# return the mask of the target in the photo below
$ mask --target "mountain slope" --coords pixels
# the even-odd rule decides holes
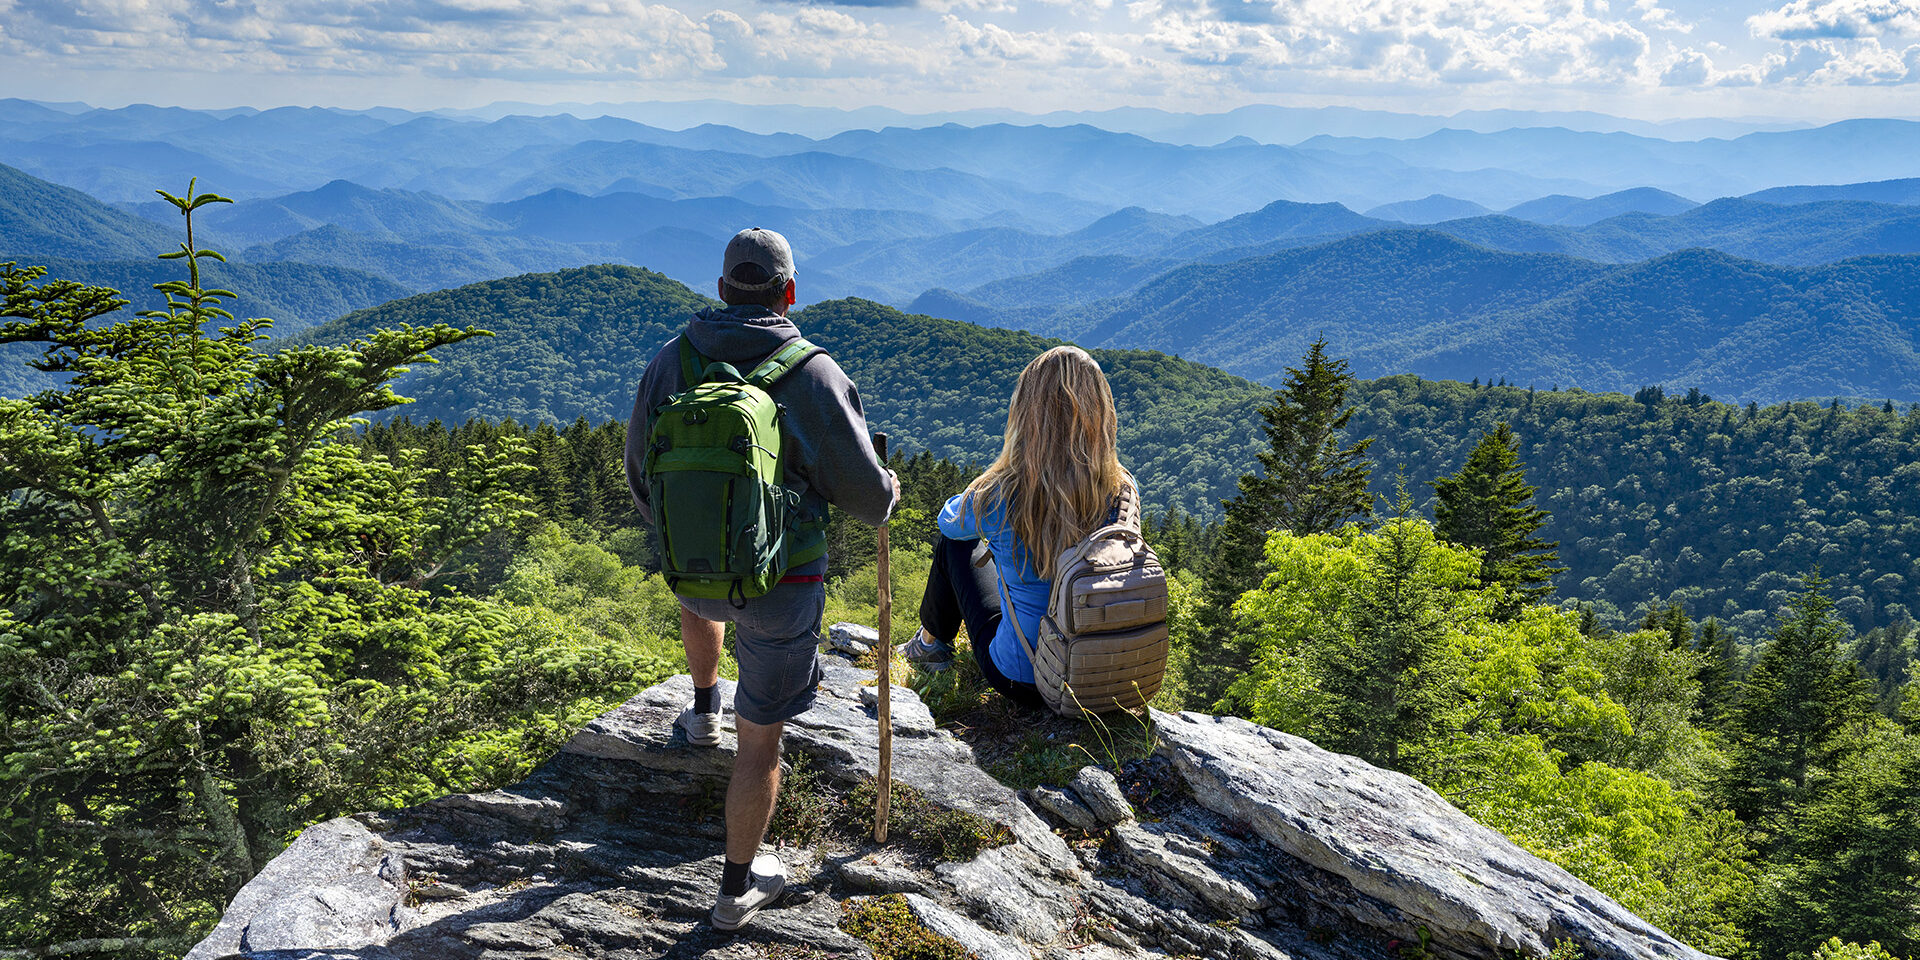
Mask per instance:
[[[1794,204],[1830,200],[1846,200],[1913,205],[1920,205],[1920,178],[1899,179],[1849,184],[1789,186],[1770,188],[1747,195],[1746,199],[1779,204]]]
[[[693,311],[712,302],[656,273],[630,267],[598,266],[504,279],[421,295],[343,317],[305,334],[311,342],[338,342],[398,323],[476,325],[496,334],[442,351],[438,364],[417,366],[402,382],[400,392],[418,401],[402,410],[413,418],[513,417],[521,422],[625,419],[641,372],[658,347],[678,332]],[[1030,358],[1059,341],[900,312],[868,301],[841,300],[813,305],[795,316],[807,338],[828,349],[859,385],[873,428],[887,431],[905,448],[982,463],[998,451],[1012,384]],[[1252,455],[1254,410],[1270,391],[1217,370],[1147,351],[1099,351],[1120,408],[1122,450],[1152,503],[1210,515]]]
[[[1810,268],[1773,266],[1706,251],[1684,251],[1633,265],[1611,266],[1555,255],[1506,253],[1471,245],[1435,231],[1381,231],[1318,246],[1223,264],[1194,264],[1163,274],[1124,297],[1061,313],[1035,329],[1095,345],[1152,348],[1190,357],[1263,382],[1276,383],[1313,337],[1325,334],[1363,377],[1398,372],[1457,379],[1497,376],[1513,382],[1630,391],[1647,384],[1702,387],[1715,395],[1764,401],[1819,396],[1920,398],[1920,256],[1875,257]]]
[[[386,278],[354,270],[297,263],[256,264],[204,262],[202,268],[205,287],[229,289],[239,295],[225,305],[236,317],[274,319],[269,335],[285,338],[345,313],[406,296],[412,291]],[[160,309],[165,297],[153,290],[154,284],[182,278],[184,271],[177,261],[164,261],[151,257],[137,260],[85,261],[24,257],[21,265],[47,266],[49,272],[42,278],[71,280],[117,289],[130,303],[123,311]],[[39,351],[27,344],[0,345],[0,397],[19,397],[53,386],[54,379],[25,366],[25,361],[39,357]]]
[[[0,164],[0,260],[36,261],[41,258],[112,259],[149,257],[176,247],[179,242],[170,230],[106,205],[82,192],[35,177],[13,167]]]
[[[1509,208],[1504,212],[1508,216],[1544,224],[1583,226],[1626,213],[1647,213],[1662,216],[1680,214],[1699,205],[1695,202],[1669,192],[1651,188],[1633,188],[1587,199],[1561,195],[1541,198]],[[1792,201],[1771,201],[1779,204]]]

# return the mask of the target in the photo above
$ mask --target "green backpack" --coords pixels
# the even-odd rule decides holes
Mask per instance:
[[[770,386],[821,349],[800,338],[790,341],[746,375],[728,363],[708,363],[682,335],[680,353],[687,388],[654,409],[643,473],[653,511],[662,573],[673,591],[690,598],[731,599],[738,605],[769,592],[791,568],[825,554],[824,521],[802,521],[799,495],[786,487],[783,427],[784,409],[766,392]]]

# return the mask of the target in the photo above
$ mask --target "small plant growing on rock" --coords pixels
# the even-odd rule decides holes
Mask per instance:
[[[833,831],[836,801],[819,772],[811,765],[806,754],[796,754],[790,768],[782,777],[782,786],[769,827],[768,835],[773,840],[801,846],[813,845]]]
[[[913,848],[942,860],[959,862],[970,860],[983,850],[1010,842],[1011,838],[1004,828],[990,820],[964,811],[945,809],[927,800],[915,789],[895,781],[891,786],[892,830]],[[847,799],[848,807],[864,816],[874,808],[878,784],[869,779],[856,784]]]
[[[841,929],[867,944],[877,960],[976,960],[975,956],[956,941],[932,931],[913,917],[904,896],[893,894],[842,903]]]

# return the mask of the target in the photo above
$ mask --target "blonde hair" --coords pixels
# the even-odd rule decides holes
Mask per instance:
[[[1060,345],[1038,356],[1022,371],[1012,395],[1002,452],[968,488],[977,512],[991,510],[996,503],[1004,506],[1018,539],[1026,545],[1039,576],[1052,580],[1058,555],[1105,521],[1125,476],[1116,456],[1117,421],[1109,383],[1096,361],[1081,348]]]

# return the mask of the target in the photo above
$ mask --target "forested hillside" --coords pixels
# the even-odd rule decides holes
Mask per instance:
[[[1920,357],[1915,351],[1920,299],[1920,256],[1870,257],[1819,267],[1780,267],[1696,249],[1622,267],[1554,255],[1503,253],[1430,231],[1381,232],[1229,263],[1188,265],[1162,275],[1121,297],[1063,311],[1033,328],[1095,346],[1127,345],[1165,350],[1272,384],[1312,338],[1324,335],[1367,377],[1403,372],[1462,380],[1489,376],[1547,388],[1555,384],[1631,392],[1646,384],[1702,389],[1730,399],[1768,401],[1835,396],[1920,401]]]
[[[1920,609],[1920,572],[1914,562],[1920,527],[1920,407],[1872,404],[1853,410],[1808,403],[1742,407],[1652,389],[1630,396],[1427,380],[1405,375],[1358,383],[1349,435],[1374,438],[1375,491],[1387,495],[1401,466],[1415,484],[1456,471],[1482,433],[1503,422],[1512,426],[1537,503],[1551,514],[1540,535],[1555,542],[1568,572],[1558,578],[1558,596],[1599,604],[1608,620],[1639,619],[1649,604],[1678,604],[1694,619],[1718,618],[1744,637],[1760,637],[1796,589],[1800,573],[1817,569],[1827,578],[1840,615],[1860,630],[1908,625]]]
[[[652,271],[610,265],[499,280],[422,295],[343,317],[305,335],[312,343],[337,343],[397,324],[479,326],[495,335],[442,353],[439,364],[417,367],[399,382],[417,402],[406,409],[412,419],[512,418],[521,422],[625,419],[644,363],[709,300]],[[829,350],[860,386],[871,421],[911,448],[954,459],[984,461],[998,450],[1011,386],[1020,369],[1036,354],[1059,341],[900,312],[868,301],[846,300],[816,304],[795,315],[807,337]],[[1122,439],[1150,500],[1205,515],[1229,492],[1240,464],[1251,459],[1252,436],[1243,430],[1265,389],[1213,369],[1146,351],[1110,350],[1097,354],[1110,373],[1121,415]]]
[[[1637,400],[1621,394],[1461,383],[1399,375],[1361,383],[1354,389],[1354,436],[1375,438],[1375,493],[1390,494],[1394,469],[1404,465],[1415,487],[1456,468],[1484,430],[1510,422],[1568,569],[1558,580],[1559,596],[1596,604],[1603,620],[1631,621],[1650,603],[1680,603],[1694,618],[1718,617],[1749,637],[1761,634],[1800,572],[1818,567],[1830,580],[1841,614],[1860,630],[1903,623],[1920,604],[1920,571],[1911,570],[1910,545],[1920,543],[1920,488],[1907,475],[1920,460],[1920,419],[1875,403],[1853,410],[1803,403],[1751,408],[1647,391]],[[308,334],[315,342],[336,342],[400,323],[476,325],[496,334],[442,352],[440,364],[417,367],[402,379],[413,420],[511,417],[521,423],[624,420],[644,362],[707,300],[648,270],[606,266],[497,281],[419,296],[346,317]],[[982,463],[997,451],[1011,383],[1027,360],[1057,340],[904,313],[864,300],[820,303],[795,315],[806,336],[830,350],[858,383],[871,420],[905,449]],[[1218,370],[1150,351],[1099,350],[1120,407],[1123,450],[1154,509],[1211,518],[1254,460],[1257,406],[1268,391]]]

